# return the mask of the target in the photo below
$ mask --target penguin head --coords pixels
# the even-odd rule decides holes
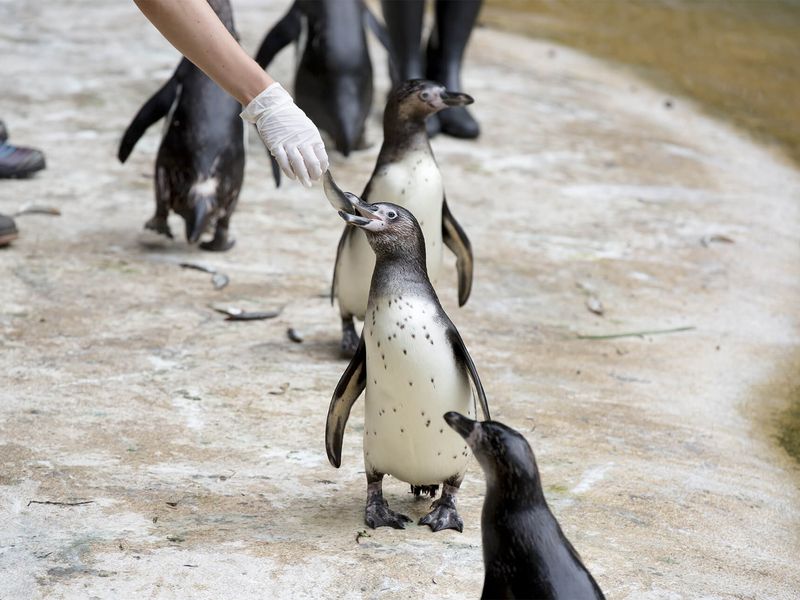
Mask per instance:
[[[412,79],[401,83],[395,87],[390,95],[386,110],[387,115],[402,119],[424,119],[429,116],[449,107],[470,105],[475,101],[472,97],[464,93],[449,91],[441,84],[435,81],[420,79]]]
[[[532,450],[526,439],[517,431],[497,421],[475,421],[456,412],[452,411],[445,414],[444,418],[448,425],[464,438],[484,471],[489,488],[502,491],[507,496],[522,499],[544,500],[537,464]]]
[[[416,257],[424,266],[425,262],[425,248],[422,230],[413,214],[403,207],[390,203],[382,203],[368,204],[356,197],[351,195],[359,201],[352,203],[353,213],[340,210],[339,214],[347,223],[360,228],[365,231],[368,241],[378,257],[401,255],[407,257]]]

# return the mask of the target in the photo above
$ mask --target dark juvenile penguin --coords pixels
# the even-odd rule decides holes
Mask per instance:
[[[367,484],[366,524],[373,528],[384,526],[402,528],[411,519],[389,509],[382,492],[383,476],[389,474],[409,483],[416,496],[426,492],[434,498],[439,485],[443,483],[442,497],[433,502],[432,510],[418,522],[436,531],[450,528],[462,531],[463,523],[456,509],[455,498],[465,472],[469,455],[467,445],[447,427],[441,415],[448,410],[459,410],[471,415],[475,413],[476,395],[486,418],[489,413],[485,395],[475,367],[457,330],[442,308],[427,275],[424,243],[420,227],[413,215],[402,207],[388,203],[366,204],[351,195],[341,199],[339,205],[352,204],[355,213],[338,212],[348,223],[363,230],[377,257],[367,307],[368,316],[355,354],[335,389],[329,408],[326,429],[326,449],[331,464],[340,467],[344,429],[354,402],[365,389],[364,456]]]
[[[278,52],[291,42],[297,42],[299,59],[295,76],[294,95],[296,103],[320,129],[328,133],[334,141],[336,149],[346,156],[353,150],[363,147],[365,123],[371,109],[373,94],[373,72],[364,28],[369,26],[384,45],[388,44],[387,34],[361,0],[296,0],[287,13],[266,35],[256,55],[256,60],[262,68],[266,68]]]
[[[237,203],[243,179],[245,159],[243,122],[240,117],[241,105],[184,57],[165,85],[143,105],[125,132],[118,151],[119,161],[125,162],[139,139],[152,124],[166,116],[167,122],[156,160],[156,212],[144,227],[173,238],[167,220],[170,208],[185,220],[186,240],[195,244],[208,228],[215,223],[214,239],[199,244],[203,250],[223,251],[233,247],[234,241],[228,232],[231,217]],[[230,32],[239,39],[234,27],[231,7],[227,0],[208,0],[210,4]]]
[[[457,261],[459,305],[464,305],[469,297],[472,284],[473,262],[471,245],[465,233],[448,208],[440,172],[432,151],[425,125],[425,118],[449,106],[461,106],[472,103],[473,99],[466,94],[448,91],[436,82],[424,80],[409,80],[397,86],[390,95],[384,114],[384,140],[372,175],[362,195],[364,201],[376,200],[395,203],[408,209],[418,219],[424,233],[428,275],[435,288],[438,284],[443,262],[443,244],[456,255]],[[332,285],[332,296],[338,300],[343,332],[342,351],[351,356],[358,342],[353,318],[364,319],[372,270],[376,260],[364,232],[356,228],[346,227],[339,242]]]
[[[455,412],[449,412],[443,416],[446,422],[465,439],[485,473],[487,487],[481,521],[485,576],[482,598],[530,598],[560,600],[579,600],[604,599],[603,593],[564,534],[546,503],[534,455],[523,435],[500,423],[491,421],[478,422]]]

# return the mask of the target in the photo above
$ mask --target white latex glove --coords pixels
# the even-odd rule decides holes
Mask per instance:
[[[298,178],[305,186],[310,187],[312,180],[318,180],[328,168],[328,157],[317,127],[294,102],[292,98],[280,84],[275,82],[254,98],[241,114],[243,119],[256,125],[258,131],[269,151],[274,156],[285,175],[293,180]]]

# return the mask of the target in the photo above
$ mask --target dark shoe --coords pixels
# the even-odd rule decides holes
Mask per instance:
[[[4,143],[8,138],[8,134],[7,130],[3,121],[0,121],[0,143]]]
[[[437,114],[439,118],[442,133],[458,138],[469,139],[473,139],[479,137],[480,129],[478,123],[464,107],[452,107],[444,110]]]
[[[434,137],[441,132],[441,125],[439,119],[439,114],[434,114],[429,116],[426,120],[426,127],[429,139]]]
[[[0,247],[6,246],[18,237],[18,231],[14,221],[10,217],[0,214]]]
[[[0,143],[0,178],[19,178],[26,177],[40,170],[45,168],[45,159],[43,153],[35,149],[15,146],[4,142]]]

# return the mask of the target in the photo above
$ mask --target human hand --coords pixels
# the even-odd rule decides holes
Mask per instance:
[[[310,187],[312,180],[318,180],[328,168],[328,157],[317,127],[294,102],[292,98],[280,84],[275,82],[254,98],[241,114],[242,119],[255,124],[262,139],[270,152],[275,158],[284,173],[291,179],[299,179],[305,186]]]

